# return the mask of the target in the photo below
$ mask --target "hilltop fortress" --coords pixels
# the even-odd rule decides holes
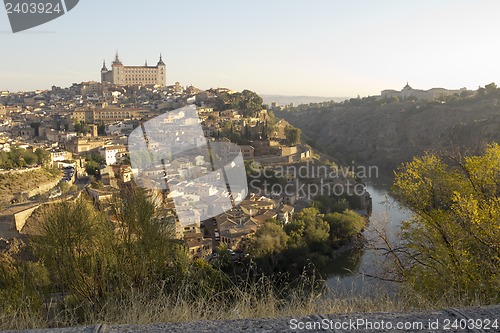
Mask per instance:
[[[115,59],[112,64],[112,69],[109,71],[104,60],[101,72],[101,83],[107,82],[118,86],[145,85],[151,85],[166,86],[166,67],[161,54],[158,62],[156,66],[148,66],[147,61],[144,66],[124,66],[119,58],[118,53],[116,53]]]
[[[411,98],[419,99],[424,100],[433,100],[450,96],[455,95],[459,95],[466,90],[466,88],[462,88],[458,90],[450,90],[442,88],[434,88],[427,90],[413,89],[408,83],[401,91],[393,90],[384,90],[380,93],[382,98],[390,98],[395,97],[401,100],[405,100]]]

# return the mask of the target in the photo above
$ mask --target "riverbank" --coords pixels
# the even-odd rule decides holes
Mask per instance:
[[[385,258],[380,251],[375,250],[380,239],[378,233],[381,229],[385,229],[393,241],[396,241],[401,222],[410,218],[411,213],[401,207],[398,203],[391,195],[390,185],[393,183],[387,179],[382,177],[374,180],[370,180],[366,182],[367,190],[370,194],[372,198],[372,213],[368,223],[360,238],[363,242],[363,246],[347,246],[336,255],[330,266],[324,270],[327,286],[331,289],[357,295],[364,295],[372,289],[380,289],[393,292],[397,285],[387,283],[371,277],[383,275],[383,265]]]
[[[334,259],[344,256],[354,251],[360,251],[364,249],[367,243],[366,239],[362,231],[362,233],[358,234],[357,235],[352,237],[348,242],[348,243],[342,245],[338,248],[333,251],[331,258]]]

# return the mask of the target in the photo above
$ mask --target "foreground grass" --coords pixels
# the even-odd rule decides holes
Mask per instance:
[[[386,290],[369,291],[369,296],[364,294],[366,290],[355,296],[348,293],[341,294],[334,291],[325,289],[323,293],[307,291],[303,286],[299,286],[284,298],[264,280],[263,284],[254,284],[244,291],[231,288],[224,292],[205,297],[193,298],[189,286],[172,294],[166,294],[159,292],[157,296],[131,289],[126,298],[113,300],[82,320],[82,313],[88,311],[88,307],[72,303],[67,298],[62,302],[51,301],[45,307],[44,311],[31,311],[30,305],[26,304],[9,315],[0,315],[0,329],[23,329],[93,325],[98,323],[119,324],[150,324],[168,322],[188,322],[208,320],[231,320],[257,318],[299,317],[314,314],[393,312],[409,312],[430,310],[451,307],[479,306],[488,304],[487,300],[479,297],[475,300],[463,300],[453,295],[446,295],[437,303],[432,303],[405,292],[389,295]]]

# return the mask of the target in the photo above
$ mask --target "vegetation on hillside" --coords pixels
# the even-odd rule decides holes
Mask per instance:
[[[295,214],[291,222],[283,227],[275,220],[270,220],[260,228],[252,239],[248,248],[260,268],[265,274],[286,273],[294,275],[299,275],[303,268],[308,266],[310,262],[318,269],[324,268],[335,254],[335,250],[360,234],[361,230],[365,227],[365,219],[353,211],[346,210],[340,213],[321,214],[317,208],[309,207]]]
[[[284,130],[287,144],[291,146],[298,145],[296,144],[300,143],[301,137],[301,130],[290,125],[287,125]]]
[[[272,112],[270,112],[265,120],[260,121],[257,125],[253,127],[247,124],[242,127],[236,124],[231,120],[224,121],[224,125],[215,135],[217,139],[226,138],[232,142],[241,145],[246,145],[255,140],[264,140],[272,138],[277,130],[277,121],[278,121]]]
[[[231,93],[222,93],[216,98],[215,102],[215,106],[216,110],[221,111],[232,109],[241,111],[244,117],[254,117],[256,113],[261,111],[263,108],[263,99],[256,93],[249,90],[244,90],[241,92]]]
[[[486,303],[500,303],[500,145],[491,143],[482,154],[465,156],[455,155],[440,156],[432,154],[414,158],[412,162],[406,163],[397,171],[394,186],[394,190],[398,199],[415,213],[413,218],[402,225],[402,245],[390,249],[389,253],[394,263],[392,272],[395,278],[405,283],[415,292],[427,299],[435,300],[444,298],[470,300],[481,300]]]
[[[173,219],[163,212],[156,197],[140,189],[131,190],[106,209],[99,209],[84,199],[50,205],[43,215],[43,234],[32,238],[28,245],[17,242],[0,254],[0,325],[4,328],[19,328],[74,325],[93,322],[139,323],[176,320],[223,319],[293,315],[304,315],[314,312],[345,312],[345,306],[354,311],[401,310],[498,303],[500,255],[499,239],[500,203],[500,145],[492,144],[480,155],[442,157],[430,154],[403,165],[397,173],[394,188],[398,198],[415,213],[414,218],[404,224],[401,245],[385,249],[393,264],[387,267],[391,277],[401,283],[401,292],[393,296],[379,294],[374,297],[347,297],[321,296],[325,291],[315,274],[315,265],[321,265],[342,241],[358,234],[364,226],[364,219],[351,211],[322,213],[315,207],[309,207],[296,214],[291,223],[283,227],[272,219],[262,226],[250,242],[251,258],[242,268],[224,259],[224,249],[220,249],[221,259],[212,265],[205,261],[190,259],[182,244],[173,237]]]
[[[91,153],[93,154],[88,153],[83,156],[86,160],[85,167],[86,172],[88,175],[95,176],[99,174],[99,170],[101,167],[101,165],[105,165],[106,163],[105,159],[98,153]],[[148,154],[144,152],[140,152],[140,154],[144,154]]]
[[[0,151],[0,169],[8,169],[21,168],[29,166],[42,165],[47,165],[50,161],[50,157],[47,151],[42,148],[38,148],[35,152],[27,151],[29,150],[14,147],[8,152]]]
[[[6,173],[0,174],[0,208],[9,204],[14,198],[18,203],[28,199],[27,195],[23,194],[29,191],[37,189],[41,185],[55,180],[61,176],[60,170],[41,168],[34,170],[28,171],[21,173]]]
[[[85,123],[85,121],[76,122],[75,120],[74,125],[74,131],[77,133],[85,135],[92,132],[91,126],[90,125]]]
[[[147,303],[182,301],[182,306],[202,302],[210,308],[226,308],[242,306],[251,313],[260,313],[258,307],[269,301],[276,302],[276,309],[299,311],[299,304],[306,304],[323,291],[322,281],[316,279],[315,270],[311,264],[320,256],[328,256],[328,244],[340,237],[352,236],[340,232],[341,226],[352,221],[364,225],[350,213],[321,215],[316,208],[304,209],[285,229],[275,221],[270,221],[260,228],[250,247],[253,259],[244,261],[242,266],[223,258],[224,250],[219,248],[220,258],[211,265],[204,260],[191,260],[182,242],[174,238],[174,219],[161,208],[161,200],[139,188],[126,192],[121,200],[116,200],[107,208],[99,209],[84,198],[73,202],[61,202],[46,207],[39,215],[41,222],[41,234],[32,237],[28,245],[19,245],[15,251],[0,255],[0,283],[2,295],[0,306],[4,319],[0,316],[0,321],[30,312],[33,317],[48,318],[54,326],[60,319],[51,315],[63,311],[71,314],[71,324],[86,323],[106,316],[124,306],[136,306],[138,300]],[[44,305],[53,304],[54,308],[47,309]],[[292,263],[295,271],[286,269]],[[242,304],[250,299],[254,303]],[[134,310],[127,308],[125,312]]]
[[[490,142],[500,142],[498,103],[500,91],[493,82],[475,91],[466,91],[459,95],[455,95],[431,101],[408,99],[401,101],[396,98],[381,98],[377,96],[351,99],[341,103],[329,102],[302,105],[286,111],[279,111],[275,113],[303,131],[308,144],[346,164],[354,160],[358,164],[376,165],[389,173],[401,163],[410,161],[415,155],[419,155],[426,151],[437,151],[453,147],[465,151],[479,152],[481,145]]]

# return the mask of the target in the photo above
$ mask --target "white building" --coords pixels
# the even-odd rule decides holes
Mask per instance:
[[[108,146],[102,147],[99,151],[101,155],[105,160],[106,161],[106,165],[111,165],[119,163],[123,157],[127,154],[127,150],[125,146],[119,145],[121,146]]]

